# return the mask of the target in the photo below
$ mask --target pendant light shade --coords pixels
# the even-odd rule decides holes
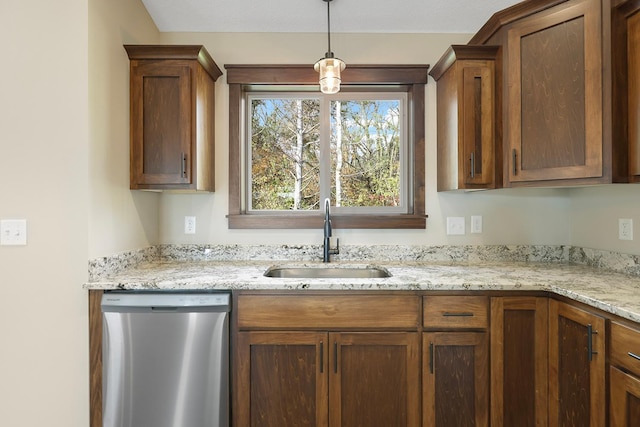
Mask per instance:
[[[339,92],[341,80],[341,72],[345,69],[346,65],[342,60],[335,58],[331,48],[330,17],[330,2],[333,0],[322,0],[327,3],[328,43],[328,49],[324,57],[315,63],[314,68],[316,72],[319,72],[319,77],[320,89],[322,93],[333,94]]]
[[[317,62],[314,66],[314,68],[320,75],[319,81],[321,93],[332,94],[339,92],[341,80],[341,71],[345,69],[345,63],[341,60],[337,58],[325,57]]]

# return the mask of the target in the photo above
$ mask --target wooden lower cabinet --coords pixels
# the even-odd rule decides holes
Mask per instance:
[[[237,380],[235,384],[237,403],[234,413],[235,426],[328,426],[328,378],[327,374],[328,354],[324,349],[328,342],[328,334],[317,332],[240,332],[237,338]]]
[[[398,426],[417,427],[420,423],[420,345],[418,332],[271,332],[238,332],[235,426],[275,427],[298,426],[381,426]]]
[[[473,426],[477,427],[488,426],[488,385],[489,381],[488,370],[488,337],[486,332],[432,332],[423,334],[423,427],[445,427],[454,426],[458,427]]]
[[[496,427],[540,427],[548,425],[548,299],[544,297],[497,297],[491,299],[491,426]]]
[[[624,372],[616,367],[610,366],[610,427],[640,427],[640,378],[634,376]]]
[[[606,340],[605,319],[595,314],[572,305],[555,300],[550,300],[549,305],[549,423],[550,427],[563,426],[604,426],[606,417],[605,344]]]
[[[640,329],[630,327],[624,324],[616,322],[611,322],[610,329],[610,345],[609,349],[610,371],[610,427],[640,427]]]

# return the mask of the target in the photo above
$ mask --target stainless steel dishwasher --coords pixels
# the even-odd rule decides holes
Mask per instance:
[[[114,291],[104,293],[101,303],[103,319],[103,427],[227,427],[229,423],[229,330],[230,293],[180,292],[146,292]]]

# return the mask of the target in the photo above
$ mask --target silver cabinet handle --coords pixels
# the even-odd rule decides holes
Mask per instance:
[[[187,158],[186,153],[181,153],[181,165],[182,171],[181,169],[182,176],[186,178],[187,172]]]
[[[628,355],[633,358],[640,361],[640,355],[635,354],[631,352],[628,352]]]
[[[470,177],[473,178],[475,177],[475,152],[471,152],[470,159],[470,165],[471,169],[470,173]]]

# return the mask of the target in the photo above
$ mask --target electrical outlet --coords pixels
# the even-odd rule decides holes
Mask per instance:
[[[476,215],[472,216],[471,217],[471,233],[473,234],[477,234],[482,233],[482,226],[483,228],[482,221],[482,216]]]
[[[624,219],[622,218],[618,220],[619,226],[619,240],[633,240],[633,219]]]
[[[196,217],[194,216],[185,216],[184,223],[184,234],[195,234],[196,232]]]
[[[447,223],[446,227],[447,235],[465,235],[465,217],[446,217]]]
[[[16,220],[4,220],[0,221],[0,245],[9,245],[14,246],[27,244],[27,221],[24,219],[18,219]]]

